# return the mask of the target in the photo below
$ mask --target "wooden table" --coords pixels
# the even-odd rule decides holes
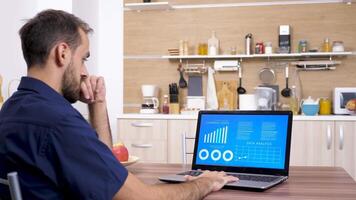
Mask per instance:
[[[330,167],[290,167],[290,178],[285,182],[264,192],[256,192],[225,189],[208,195],[205,199],[224,200],[243,200],[248,199],[257,200],[261,199],[266,200],[276,200],[280,199],[287,200],[291,199],[314,200],[338,200],[351,199],[356,200],[356,184],[352,178],[342,168]],[[150,184],[157,183],[162,183],[156,178],[162,175],[175,173],[183,170],[182,165],[172,164],[154,164],[138,163],[128,167],[129,171],[139,177],[143,181]]]

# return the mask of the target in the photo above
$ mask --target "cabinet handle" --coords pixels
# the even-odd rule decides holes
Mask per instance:
[[[327,127],[327,149],[330,150],[331,148],[331,128],[329,124]]]
[[[153,145],[151,144],[131,144],[132,147],[137,148],[152,148]]]
[[[343,125],[340,125],[339,130],[339,150],[343,150],[344,142],[344,130]]]
[[[152,127],[153,125],[153,123],[145,122],[135,122],[131,123],[132,126],[137,127]]]

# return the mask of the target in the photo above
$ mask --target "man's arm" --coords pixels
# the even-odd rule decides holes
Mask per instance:
[[[96,131],[100,140],[104,143],[111,149],[112,147],[112,138],[107,109],[106,99],[105,98],[106,94],[106,90],[104,81],[103,77],[89,76],[82,82],[81,87],[81,101],[88,104],[89,115],[89,119],[92,126]]]
[[[96,131],[98,134],[99,140],[100,140],[104,143],[111,149],[113,144],[112,143],[112,138],[111,131],[107,111],[106,100],[105,102],[101,102],[93,103],[88,105],[89,113],[89,119],[92,126]]]
[[[197,177],[188,177],[189,181],[184,183],[178,184],[167,184],[147,185],[142,182],[133,175],[130,172],[124,184],[121,188],[116,194],[113,199],[116,200],[155,200],[159,199],[180,200],[199,200],[203,198],[211,192],[220,190],[226,183],[239,180],[236,177],[228,176],[223,172],[204,172],[203,174]]]

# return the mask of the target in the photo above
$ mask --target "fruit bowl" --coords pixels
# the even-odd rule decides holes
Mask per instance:
[[[139,157],[130,155],[127,161],[124,161],[120,162],[122,165],[127,166],[137,162],[138,160],[139,162]]]

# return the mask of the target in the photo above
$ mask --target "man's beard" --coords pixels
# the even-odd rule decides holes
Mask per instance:
[[[74,103],[79,100],[80,96],[80,79],[78,82],[76,77],[72,62],[71,62],[64,73],[63,79],[62,82],[62,93],[65,99],[69,101],[70,103]]]

